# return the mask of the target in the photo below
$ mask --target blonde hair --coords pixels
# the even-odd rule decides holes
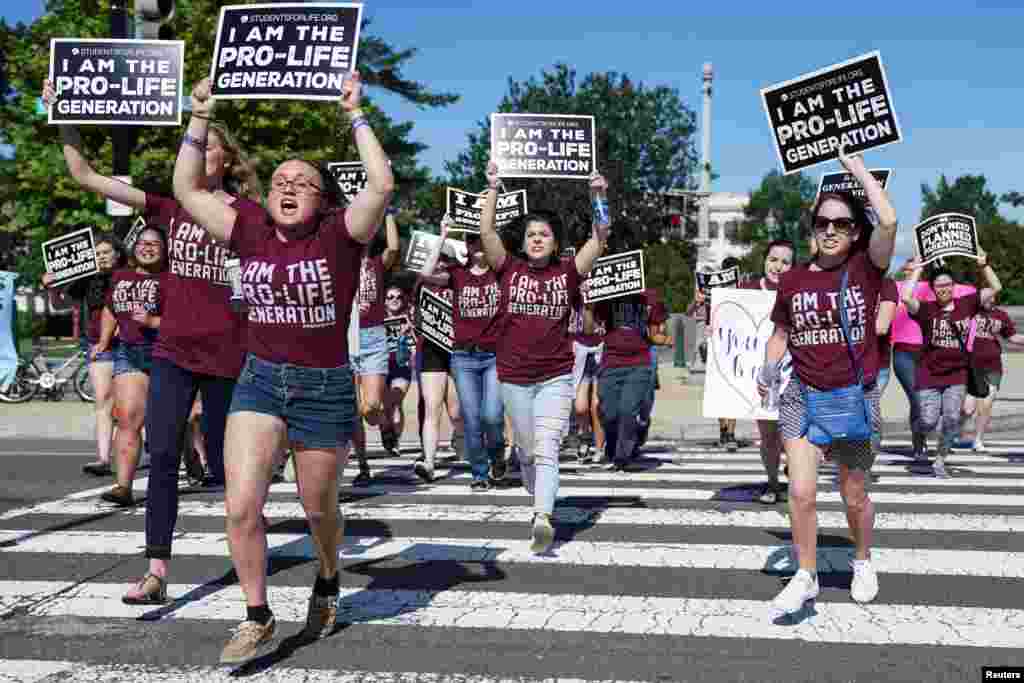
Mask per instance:
[[[230,160],[225,176],[225,188],[229,191],[258,203],[262,202],[262,187],[255,169],[255,165],[230,131],[222,123],[211,121],[209,125],[210,130],[217,135]]]

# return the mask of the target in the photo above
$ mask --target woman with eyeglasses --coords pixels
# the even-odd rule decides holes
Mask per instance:
[[[966,395],[967,370],[971,360],[966,350],[972,320],[985,307],[990,305],[1002,287],[993,269],[988,265],[986,253],[979,247],[978,266],[988,286],[973,294],[958,298],[954,297],[954,282],[951,271],[943,267],[934,268],[927,277],[936,301],[922,301],[912,293],[924,270],[917,263],[901,296],[909,315],[921,326],[923,341],[921,357],[916,369],[915,387],[919,409],[915,433],[925,438],[941,424],[941,436],[932,470],[937,478],[948,478],[945,462],[960,431],[961,415]]]
[[[349,364],[347,331],[358,286],[362,255],[382,222],[395,186],[390,164],[360,107],[362,90],[359,72],[353,72],[341,92],[340,106],[367,174],[367,185],[346,208],[340,206],[340,190],[328,170],[298,158],[285,161],[274,170],[265,213],[254,215],[238,212],[212,194],[203,182],[203,148],[207,144],[208,122],[193,115],[174,169],[174,194],[211,234],[240,255],[242,293],[248,306],[247,357],[234,393],[227,429],[225,510],[231,556],[246,602],[246,616],[221,652],[221,663],[242,663],[261,653],[272,640],[276,622],[267,602],[267,540],[262,515],[276,455],[289,443],[293,450],[299,493],[320,564],[309,601],[303,638],[325,637],[334,628],[339,594],[337,472],[346,464],[357,412],[353,373]],[[208,114],[214,109],[207,78],[193,90],[193,106]]]
[[[384,402],[384,420],[381,424],[381,432],[385,447],[393,457],[400,456],[399,441],[404,431],[404,417],[403,402],[412,382],[412,350],[415,342],[412,326],[412,317],[405,290],[398,286],[392,285],[386,289],[385,304],[388,320],[401,321],[393,332],[389,331],[389,344],[388,373],[385,387]]]
[[[819,196],[811,214],[817,253],[809,263],[795,267],[781,276],[771,318],[776,327],[767,344],[765,363],[757,385],[763,396],[778,379],[779,365],[788,349],[792,357],[793,373],[779,401],[779,427],[787,457],[791,524],[800,569],[771,605],[773,614],[794,614],[818,594],[816,502],[819,450],[807,437],[809,422],[807,399],[809,392],[827,392],[856,384],[860,368],[872,433],[879,432],[878,357],[875,318],[882,282],[892,257],[897,231],[897,216],[883,188],[866,169],[860,157],[849,157],[840,149],[839,161],[860,183],[880,219],[876,228],[868,219],[862,202],[849,195],[824,193]],[[875,510],[865,487],[875,455],[872,439],[834,441],[830,450],[839,463],[840,488],[855,546],[851,595],[856,602],[870,602],[878,593],[878,580],[869,558]],[[848,321],[852,360],[841,321],[840,305],[844,306]],[[840,302],[844,273],[848,278],[844,301]]]
[[[574,354],[567,321],[582,280],[590,271],[607,241],[609,225],[594,223],[591,237],[572,259],[560,260],[560,245],[564,239],[560,225],[554,216],[533,213],[521,218],[523,256],[509,255],[495,227],[499,177],[497,165],[491,160],[486,173],[488,186],[482,211],[480,234],[485,259],[498,278],[500,289],[500,314],[503,319],[497,345],[497,369],[505,411],[510,414],[521,459],[520,466],[525,488],[534,498],[531,551],[545,553],[553,542],[555,533],[551,518],[558,488],[559,445],[568,428],[573,397]],[[591,188],[607,190],[605,178],[595,174],[591,179]]]
[[[228,410],[245,351],[245,320],[230,306],[231,286],[224,263],[232,256],[227,246],[214,240],[204,224],[193,217],[175,199],[147,192],[95,171],[85,157],[80,134],[75,126],[60,126],[64,155],[70,174],[83,188],[140,211],[148,225],[165,229],[167,272],[161,289],[162,303],[160,331],[154,346],[146,410],[146,435],[150,460],[146,500],[146,546],[143,554],[148,560],[148,572],[121,599],[128,604],[161,604],[167,601],[167,579],[178,510],[178,478],[186,425],[196,396],[201,394],[204,405],[208,470],[203,486],[214,490],[224,486],[224,438]],[[260,214],[260,184],[253,165],[228,129],[222,123],[210,121],[209,108],[193,99],[192,120],[209,131],[202,148],[202,183],[217,201],[239,212]],[[43,99],[50,107],[58,98],[50,83],[45,82]]]

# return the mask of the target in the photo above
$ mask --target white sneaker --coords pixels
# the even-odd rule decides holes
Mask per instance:
[[[870,602],[877,596],[879,588],[877,575],[872,565],[870,560],[854,560],[852,563],[853,573],[853,577],[851,585],[851,596],[857,603],[866,603]]]
[[[941,456],[937,456],[933,464],[933,473],[936,478],[943,479],[948,479],[950,476],[945,465],[945,458]]]
[[[550,515],[543,513],[535,513],[533,521],[531,551],[536,554],[543,553],[550,549],[554,539],[554,530],[550,520]]]
[[[772,602],[771,609],[773,616],[781,616],[799,612],[807,601],[816,598],[819,593],[819,584],[817,578],[812,578],[810,572],[801,568],[793,577],[786,586],[775,598]]]
[[[981,453],[987,452],[987,448],[983,441],[979,439],[976,439],[973,446],[973,451]]]
[[[294,456],[292,453],[287,453],[283,473],[283,477],[286,482],[295,482],[297,478],[295,467]]]

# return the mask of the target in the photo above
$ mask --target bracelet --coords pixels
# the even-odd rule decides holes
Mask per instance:
[[[365,116],[360,116],[351,120],[351,128],[353,132],[362,127],[369,127],[369,123]]]
[[[205,140],[201,140],[187,133],[183,135],[182,141],[184,144],[188,144],[193,146],[200,150],[205,152],[207,145]]]
[[[347,117],[349,118],[350,122],[354,122],[355,119],[360,118],[366,116],[361,108],[356,108],[349,112],[346,112]]]

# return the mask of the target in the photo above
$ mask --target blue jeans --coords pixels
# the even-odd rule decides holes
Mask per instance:
[[[487,480],[490,463],[497,461],[504,455],[504,417],[496,366],[496,356],[492,353],[483,352],[453,351],[451,355],[451,372],[456,388],[464,422],[465,445],[474,480],[483,481]]]
[[[606,434],[606,460],[624,465],[632,457],[639,437],[644,403],[648,400],[652,385],[652,369],[648,365],[616,368],[607,368],[601,371],[598,378],[599,408],[601,422]]]
[[[548,514],[552,513],[559,485],[559,449],[563,436],[567,433],[574,394],[572,374],[566,374],[533,384],[523,385],[501,383],[501,390],[505,411],[509,414],[515,434],[515,442],[520,450],[520,462],[524,485],[529,493],[534,496],[534,511]]]
[[[908,398],[910,409],[909,420],[912,431],[916,430],[916,426],[920,413],[919,399],[915,390],[915,373],[918,353],[914,352],[893,350],[892,359],[893,363],[892,369]]]

